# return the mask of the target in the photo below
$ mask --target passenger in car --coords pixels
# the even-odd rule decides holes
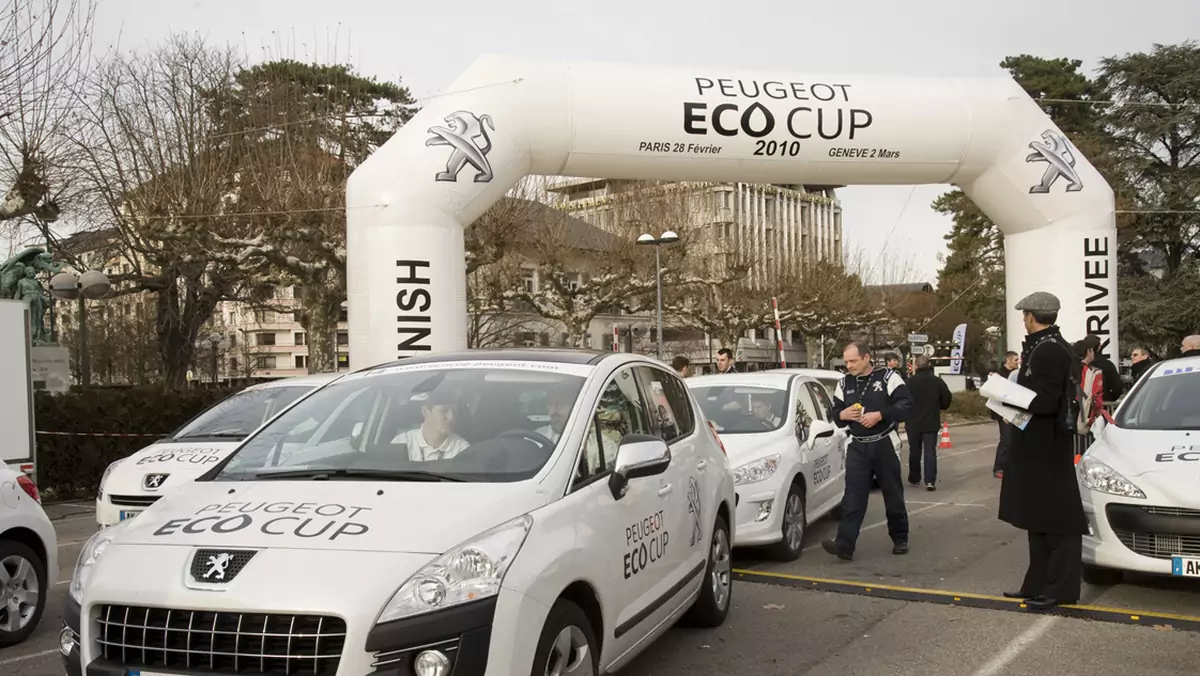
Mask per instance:
[[[565,427],[575,399],[575,393],[566,387],[558,387],[548,392],[546,404],[550,423],[533,431],[538,434],[545,437],[551,441],[557,443]]]
[[[425,394],[421,405],[422,423],[420,427],[412,429],[395,437],[391,443],[403,443],[407,446],[409,459],[415,461],[425,461],[452,458],[471,445],[454,431],[456,399],[448,390],[435,390]],[[414,399],[422,395],[416,394]]]

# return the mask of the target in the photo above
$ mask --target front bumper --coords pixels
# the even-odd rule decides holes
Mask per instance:
[[[83,676],[80,648],[80,624],[81,610],[80,605],[68,594],[64,602],[63,623],[59,636],[59,647],[64,669],[67,676]]]
[[[782,540],[782,522],[786,496],[781,494],[782,487],[788,485],[778,471],[766,481],[736,487],[735,547],[745,547],[769,545]]]
[[[1086,564],[1104,568],[1161,575],[1172,575],[1172,557],[1180,555],[1200,558],[1200,509],[1148,505],[1146,500],[1130,500],[1116,496],[1083,489],[1084,505],[1090,532],[1083,537],[1082,561]]]
[[[114,496],[107,494],[101,494],[96,500],[96,517],[98,525],[104,528],[116,525],[122,521],[135,517],[159,499],[161,495],[149,494],[135,494]]]
[[[363,552],[306,550],[300,560],[294,550],[262,550],[257,572],[249,568],[231,580],[225,593],[196,589],[179,584],[189,547],[117,546],[107,550],[88,587],[84,608],[75,610],[76,625],[82,625],[80,648],[62,656],[68,676],[123,676],[138,669],[190,675],[230,673],[315,673],[319,676],[414,676],[414,662],[423,652],[436,651],[449,663],[455,676],[490,676],[529,672],[539,632],[549,611],[522,593],[506,588],[496,597],[376,626],[374,621],[382,605],[404,578],[428,559],[424,556]]]

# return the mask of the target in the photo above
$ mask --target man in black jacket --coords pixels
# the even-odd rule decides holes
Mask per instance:
[[[851,437],[845,458],[845,487],[841,507],[841,518],[836,539],[821,542],[825,551],[843,560],[851,560],[867,509],[873,478],[877,479],[883,494],[889,534],[893,542],[893,554],[902,555],[909,552],[909,526],[905,502],[902,472],[898,454],[900,439],[896,430],[899,423],[906,420],[912,404],[907,386],[897,373],[887,368],[873,366],[869,349],[861,342],[852,342],[844,349],[843,356],[848,373],[835,388],[832,411],[835,424],[847,429]]]
[[[1050,293],[1037,292],[1021,300],[1014,308],[1024,313],[1024,322],[1028,335],[1024,341],[1017,383],[1036,393],[1026,411],[1032,415],[1023,428],[1015,427],[1012,449],[1002,482],[998,518],[1028,533],[1029,565],[1020,590],[1003,593],[1009,598],[1024,598],[1028,607],[1041,608],[1077,603],[1080,597],[1082,536],[1088,529],[1078,485],[1074,460],[1074,421],[1067,418],[1071,373],[1081,374],[1082,365],[1056,325],[1060,301]]]
[[[937,452],[938,432],[941,428],[940,412],[949,408],[952,401],[952,395],[946,383],[935,374],[929,358],[923,355],[917,357],[915,362],[916,372],[906,381],[913,404],[905,424],[909,445],[909,483],[915,486],[920,485],[922,478],[922,455],[924,460],[924,478],[926,490],[935,491],[937,475]]]

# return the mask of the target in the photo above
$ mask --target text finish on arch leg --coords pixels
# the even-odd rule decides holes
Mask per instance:
[[[1110,293],[1112,271],[1109,264],[1110,242],[1109,237],[1085,237],[1083,242],[1084,256],[1083,260],[1085,295],[1085,335],[1094,335],[1102,340],[1098,352],[1099,356],[1108,356],[1108,348],[1111,342],[1110,322],[1113,299]]]
[[[408,356],[405,351],[430,351],[434,348],[430,341],[433,331],[431,280],[428,270],[432,264],[427,260],[397,260],[395,306],[399,313],[396,318],[397,332],[402,338],[397,345],[397,358]]]

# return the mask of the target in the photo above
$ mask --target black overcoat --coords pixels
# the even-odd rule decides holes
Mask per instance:
[[[1024,430],[1014,427],[1012,445],[1002,481],[999,511],[999,519],[1023,530],[1055,534],[1086,534],[1087,525],[1077,481],[1074,460],[1074,435],[1063,424],[1070,369],[1082,367],[1056,326],[1028,335],[1023,346],[1017,382],[1037,393],[1028,410],[1033,415]]]

